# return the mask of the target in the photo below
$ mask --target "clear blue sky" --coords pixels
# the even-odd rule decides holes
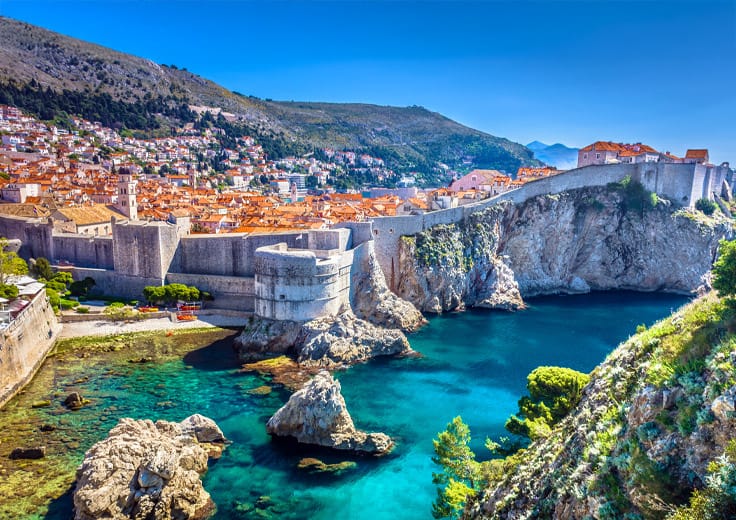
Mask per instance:
[[[370,1],[344,0],[340,2],[213,0],[190,1],[98,0],[0,0],[0,14],[166,64],[176,64],[247,95],[286,100],[357,102],[398,105],[422,105],[478,129],[524,143],[535,139],[581,147],[597,139],[647,143],[659,149],[682,155],[686,148],[709,147],[712,161],[736,160],[736,0],[622,1]]]

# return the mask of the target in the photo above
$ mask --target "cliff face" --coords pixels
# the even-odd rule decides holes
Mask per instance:
[[[667,201],[652,199],[632,199],[631,194],[618,187],[592,187],[551,195],[536,197],[520,204],[504,202],[472,215],[459,224],[436,226],[415,236],[402,238],[399,257],[400,275],[397,293],[423,311],[440,312],[471,306],[512,309],[523,307],[523,297],[556,293],[579,293],[593,290],[626,289],[691,293],[707,283],[705,277],[709,271],[720,239],[733,236],[733,226],[724,218],[713,218],[672,208]]]
[[[736,466],[725,458],[733,455],[736,426],[734,411],[736,392],[736,353],[734,349],[736,312],[710,293],[622,344],[595,370],[578,406],[546,438],[538,440],[503,463],[504,471],[499,473],[466,509],[466,518],[541,518],[574,519],[663,518],[677,506],[686,502],[693,489],[717,487],[736,480]],[[734,518],[722,510],[707,518]],[[731,492],[730,503],[734,503],[733,490],[725,485],[723,496]]]

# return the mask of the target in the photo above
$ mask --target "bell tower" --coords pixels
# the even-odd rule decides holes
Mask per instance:
[[[138,220],[137,212],[136,189],[137,181],[134,180],[130,171],[126,169],[121,169],[118,175],[118,182],[117,186],[118,200],[116,207],[131,220]]]

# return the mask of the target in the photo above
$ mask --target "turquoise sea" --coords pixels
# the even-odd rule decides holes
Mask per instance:
[[[638,323],[651,324],[686,302],[686,298],[672,295],[616,292],[532,299],[528,310],[514,313],[474,310],[431,318],[429,325],[409,338],[413,348],[424,355],[420,358],[381,359],[338,373],[344,396],[357,427],[370,431],[383,431],[397,440],[395,452],[382,458],[353,457],[271,441],[263,427],[270,416],[288,397],[288,392],[278,389],[266,396],[249,395],[246,391],[267,383],[262,376],[242,373],[228,345],[222,342],[192,352],[181,359],[155,364],[134,365],[111,373],[102,366],[89,366],[90,376],[83,389],[95,404],[72,416],[78,423],[80,457],[91,443],[104,437],[120,416],[180,420],[195,412],[214,418],[232,442],[220,460],[213,462],[203,482],[218,506],[216,518],[377,519],[429,519],[435,492],[431,479],[432,438],[458,413],[471,428],[475,451],[482,455],[484,438],[503,435],[503,425],[525,391],[526,375],[538,365],[562,365],[589,372],[620,342],[633,333]],[[326,462],[357,461],[357,467],[339,474],[310,474],[295,467],[302,457],[318,457]],[[71,503],[68,495],[54,502],[46,518],[57,520],[70,518]]]

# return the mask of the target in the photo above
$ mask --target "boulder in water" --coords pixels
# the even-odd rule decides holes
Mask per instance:
[[[384,433],[366,433],[356,429],[341,393],[340,383],[326,371],[321,371],[303,388],[292,395],[286,404],[275,413],[267,423],[267,430],[269,434],[281,437],[291,437],[301,443],[318,445],[340,450],[349,450],[380,455],[387,453],[393,446],[393,441]]]
[[[223,446],[226,439],[213,420],[195,414],[179,423],[124,418],[112,429],[106,439],[94,445],[87,453],[77,472],[77,482],[74,494],[75,520],[89,520],[103,518],[118,520],[131,519],[162,520],[166,519],[197,520],[207,518],[215,511],[214,503],[203,487],[200,478],[207,470],[208,452],[212,446]]]

